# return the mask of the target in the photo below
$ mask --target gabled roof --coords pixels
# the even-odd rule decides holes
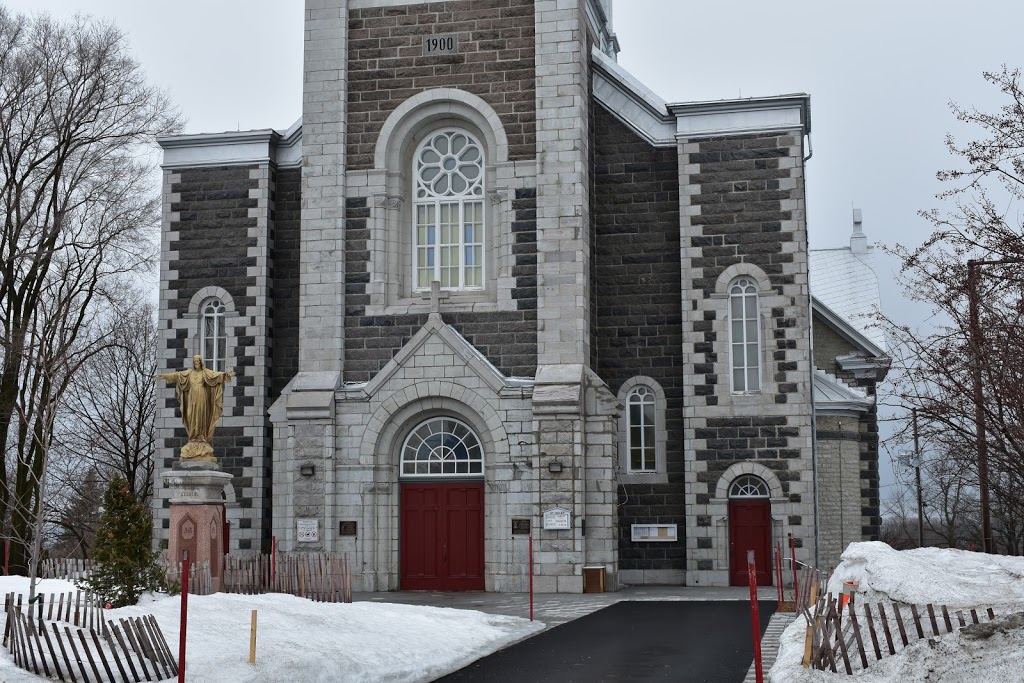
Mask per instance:
[[[887,352],[884,343],[884,334],[882,338],[882,345],[879,345],[875,339],[867,335],[864,330],[857,327],[849,320],[835,311],[815,295],[812,295],[812,311],[813,315],[822,319],[840,335],[867,355],[878,357],[887,357]]]
[[[698,102],[666,103],[610,57],[595,47],[592,51],[593,97],[617,118],[654,146],[674,146],[678,139],[698,139],[704,137],[774,131],[810,131],[809,95],[803,94],[783,95],[774,97]]]
[[[809,282],[813,298],[870,342],[873,347],[872,354],[885,356],[887,347],[885,336],[881,329],[872,325],[872,315],[880,310],[880,297],[879,282],[876,272],[875,249],[867,246],[862,253],[857,253],[850,247],[809,250]]]
[[[815,367],[813,374],[814,408],[817,414],[849,414],[866,412],[874,406],[875,402],[874,398],[869,396],[864,389],[850,386],[835,376]]]

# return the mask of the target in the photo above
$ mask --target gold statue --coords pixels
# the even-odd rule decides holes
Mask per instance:
[[[216,462],[210,442],[214,429],[223,412],[223,385],[236,375],[234,371],[221,372],[208,369],[204,366],[202,357],[198,354],[193,357],[193,368],[180,371],[157,375],[154,379],[162,379],[175,384],[182,418],[189,440],[181,449],[180,456],[182,460]]]

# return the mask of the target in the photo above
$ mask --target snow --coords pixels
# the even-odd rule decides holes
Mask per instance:
[[[251,595],[217,594],[209,596],[189,595],[188,608],[186,671],[189,683],[309,681],[428,681],[460,668],[485,655],[545,628],[543,624],[515,617],[492,615],[476,611],[370,602],[346,604],[319,603],[283,594]],[[107,611],[108,619],[153,614],[173,651],[178,652],[180,598],[147,594],[137,606]],[[15,667],[7,650],[0,650],[0,679],[12,683],[24,683],[41,679]],[[28,594],[28,580],[23,577],[0,577],[0,591]],[[251,610],[258,610],[257,655],[254,667],[248,663]],[[65,592],[77,590],[69,581],[45,580],[40,583],[39,592]]]
[[[1024,681],[1024,571],[1024,557],[997,556],[958,550],[927,548],[899,552],[881,542],[852,543],[844,553],[826,588],[834,594],[841,593],[844,581],[858,583],[856,600],[860,602],[895,601],[903,603],[945,605],[952,609],[993,608],[997,618],[991,627],[983,617],[981,626],[915,642],[878,662],[869,656],[869,668],[853,674],[824,672],[801,668],[807,622],[800,616],[782,634],[778,658],[767,676],[770,683],[812,683],[846,681],[861,683],[963,683]]]

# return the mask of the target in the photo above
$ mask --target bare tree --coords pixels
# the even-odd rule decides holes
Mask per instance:
[[[147,85],[138,64],[129,57],[124,37],[114,26],[82,17],[65,24],[42,15],[31,18],[13,15],[0,6],[0,437],[5,457],[0,460],[0,520],[10,541],[13,569],[26,567],[26,547],[41,506],[39,490],[53,434],[45,432],[53,427],[71,378],[87,357],[107,343],[91,330],[106,318],[124,290],[124,281],[150,265],[155,251],[152,235],[159,219],[159,202],[153,181],[154,155],[148,153],[154,135],[176,132],[181,123],[165,94]]]
[[[84,470],[97,472],[105,485],[113,475],[122,475],[138,500],[148,502],[153,492],[155,437],[154,425],[156,393],[153,377],[157,371],[157,335],[155,314],[151,304],[131,306],[108,325],[105,347],[89,358],[75,377],[66,402],[67,429],[64,440]]]
[[[948,135],[947,148],[962,161],[962,167],[937,173],[950,188],[939,196],[946,208],[921,212],[936,230],[919,248],[897,246],[890,251],[901,259],[901,279],[908,297],[931,304],[934,316],[924,332],[883,317],[879,319],[893,342],[893,364],[886,402],[906,410],[906,419],[891,441],[902,444],[910,442],[910,408],[918,408],[922,434],[950,463],[946,481],[955,484],[945,505],[960,506],[976,484],[977,451],[973,441],[977,429],[971,364],[976,355],[980,358],[984,386],[982,404],[987,427],[992,507],[1009,519],[1024,519],[1024,497],[1012,494],[1024,479],[1024,325],[1024,230],[1019,215],[1024,196],[1024,94],[1020,87],[1020,71],[1004,69],[983,76],[1006,96],[1007,103],[995,114],[953,105],[955,117],[979,131],[978,138],[963,144]],[[967,259],[1005,261],[986,267],[979,281],[980,320],[983,342],[979,350],[971,343]],[[1013,523],[1006,523],[998,547],[1003,551],[1022,546]]]

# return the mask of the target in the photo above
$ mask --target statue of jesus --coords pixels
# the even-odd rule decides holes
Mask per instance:
[[[210,442],[214,429],[223,412],[223,388],[225,383],[235,376],[235,371],[220,372],[205,368],[201,355],[194,355],[192,369],[185,369],[180,371],[157,375],[154,379],[176,384],[176,393],[179,403],[182,420],[190,440],[181,449],[180,456],[183,461],[197,461],[216,462]]]

